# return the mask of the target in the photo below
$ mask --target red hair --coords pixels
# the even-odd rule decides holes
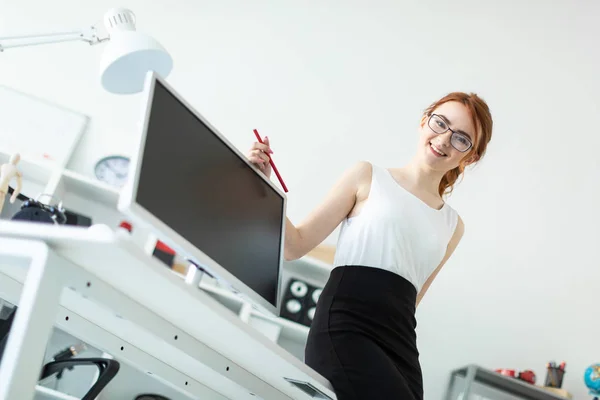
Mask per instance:
[[[455,184],[458,179],[464,172],[467,166],[478,161],[484,156],[488,144],[492,138],[493,120],[489,108],[486,102],[475,93],[452,92],[430,105],[424,112],[424,116],[429,117],[438,106],[450,101],[455,101],[464,105],[468,110],[471,116],[474,128],[476,127],[475,139],[472,147],[467,154],[461,161],[459,166],[449,171],[443,176],[438,189],[440,196],[451,193]]]

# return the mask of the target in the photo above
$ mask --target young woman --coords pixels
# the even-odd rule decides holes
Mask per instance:
[[[475,94],[451,93],[430,105],[424,112],[419,125],[420,139],[414,159],[403,167],[387,169],[367,162],[359,162],[343,174],[322,203],[297,227],[287,219],[285,241],[285,259],[292,260],[301,257],[318,245],[341,223],[341,228],[332,271],[319,299],[306,346],[305,362],[331,382],[338,400],[386,399],[423,400],[422,377],[416,340],[416,308],[440,270],[455,250],[464,232],[464,225],[457,213],[443,200],[467,166],[481,160],[491,139],[493,122],[487,104]],[[246,157],[269,177],[271,172],[268,161],[271,150],[266,138],[264,143],[254,143]]]

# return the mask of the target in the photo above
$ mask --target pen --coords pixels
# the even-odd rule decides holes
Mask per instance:
[[[564,360],[562,363],[561,361],[559,368],[564,371],[566,366],[566,362]]]
[[[288,192],[287,186],[286,186],[273,161],[272,157],[269,157],[269,162],[279,181],[284,191],[284,192]],[[254,133],[257,139],[260,143],[264,143],[263,142],[257,130],[258,129],[254,129]]]

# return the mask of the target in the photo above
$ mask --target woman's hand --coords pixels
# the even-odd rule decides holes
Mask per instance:
[[[249,161],[253,164],[269,179],[272,171],[270,163],[270,159],[269,154],[273,153],[270,147],[269,141],[268,137],[264,137],[263,143],[258,142],[254,142],[251,148],[246,155]]]

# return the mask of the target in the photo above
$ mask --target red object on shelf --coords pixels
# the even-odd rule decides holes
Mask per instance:
[[[159,240],[156,241],[155,247],[153,251],[153,255],[168,266],[168,267],[172,268],[175,260],[176,252],[171,248],[164,243]]]
[[[131,223],[130,223],[126,221],[122,221],[119,225],[119,227],[123,228],[130,232],[132,232],[132,227]]]
[[[515,377],[516,375],[516,371],[511,369],[497,369],[494,371],[503,375],[511,377]]]
[[[156,244],[155,249],[163,252],[169,254],[174,255],[175,253],[176,252],[164,243],[162,241],[158,240]]]
[[[536,380],[536,376],[534,372],[530,370],[520,371],[518,378],[529,383],[534,384],[535,384]]]
[[[515,370],[511,369],[496,369],[495,372],[505,376],[516,378],[522,380],[531,384],[535,384],[536,380],[536,374],[531,370],[526,370],[522,371],[517,374]]]

